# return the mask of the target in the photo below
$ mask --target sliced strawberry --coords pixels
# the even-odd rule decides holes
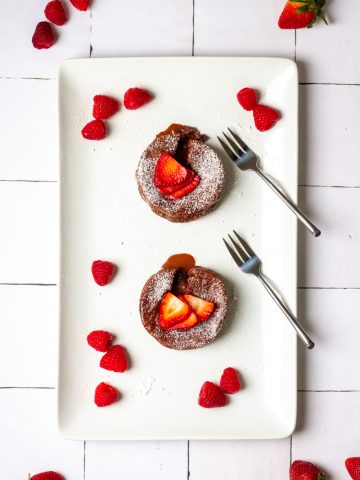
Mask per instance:
[[[188,294],[181,296],[190,306],[195,313],[199,318],[201,320],[205,320],[210,317],[213,312],[215,308],[215,304],[213,302],[204,300],[198,297]]]
[[[188,318],[180,323],[178,323],[167,329],[170,330],[186,330],[191,328],[195,326],[199,323],[200,323],[199,319],[193,311]]]
[[[94,102],[93,107],[93,118],[103,120],[108,118],[115,114],[119,109],[119,104],[117,100],[111,97],[104,95],[95,95],[93,99]]]
[[[194,175],[190,182],[186,185],[178,190],[168,195],[171,198],[175,200],[181,198],[186,195],[187,195],[197,188],[200,182],[200,178],[198,175],[194,174]]]
[[[226,395],[222,391],[219,386],[211,382],[206,381],[203,385],[199,394],[198,403],[201,407],[206,408],[222,407],[226,405],[228,401]]]
[[[191,315],[192,311],[190,306],[185,302],[184,302],[170,292],[166,292],[162,300],[160,307],[159,319],[159,323],[160,327],[166,330],[184,321]]]
[[[194,179],[196,174],[192,171],[188,179],[183,182],[180,183],[175,185],[163,186],[159,187],[159,190],[163,195],[168,196],[188,186]]]
[[[193,172],[182,165],[165,151],[159,158],[155,167],[154,178],[154,184],[157,188],[164,187],[172,186],[181,184],[187,181]]]

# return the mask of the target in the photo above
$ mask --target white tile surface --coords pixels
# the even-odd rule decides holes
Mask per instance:
[[[123,56],[174,55],[191,55],[192,47],[192,0],[158,0],[154,2],[139,0],[133,0],[129,3],[116,0],[93,1],[92,12],[92,25],[91,44],[93,48],[92,56],[96,57]]]
[[[298,285],[302,287],[346,287],[350,288],[359,287],[360,283],[360,271],[358,267],[359,263],[360,245],[359,240],[360,236],[359,211],[358,206],[360,202],[360,189],[346,188],[330,188],[300,187],[299,192],[299,198],[300,204],[314,222],[322,231],[322,235],[317,238],[312,237],[304,228],[299,226],[299,241],[298,250],[299,278]]]
[[[359,456],[360,434],[360,411],[359,407],[360,399],[360,392],[350,393],[329,392],[325,393],[299,393],[299,425],[298,430],[293,437],[292,450],[292,460],[303,459],[314,462],[326,472],[329,479],[346,480],[350,478],[344,466],[345,458],[352,456]]]
[[[69,21],[62,27],[54,27],[58,35],[58,40],[52,47],[46,50],[38,50],[33,47],[31,39],[37,23],[46,19],[43,12],[48,0],[38,0],[34,2],[26,0],[19,0],[15,2],[11,1],[3,2],[1,27],[0,32],[0,76],[5,77],[56,77],[58,65],[62,59],[71,58],[88,57],[90,50],[90,12],[81,12],[72,7],[69,2],[65,2],[69,13]]]
[[[0,101],[2,113],[0,119],[1,140],[0,145],[0,179],[53,180],[57,178],[57,160],[56,99],[57,101],[55,80],[18,80],[0,79]]]
[[[289,439],[274,441],[246,441],[202,442],[194,441],[190,442],[190,469],[190,478],[193,480],[220,480],[256,479],[269,480],[284,478],[289,467],[290,457],[290,443]]]
[[[280,30],[277,25],[277,21],[283,6],[283,2],[279,0],[269,2],[268,0],[224,0],[220,2],[216,0],[195,0],[195,55],[240,55],[249,56],[253,55],[274,56],[283,56],[289,58],[294,58],[295,50],[295,36],[293,31]]]
[[[54,387],[56,383],[57,337],[57,287],[25,286],[13,286],[0,285],[1,323],[2,334],[0,338],[0,364],[9,366],[0,370],[0,386],[25,386],[29,387],[38,386]],[[9,362],[14,353],[16,348],[16,361],[10,367]]]
[[[59,471],[67,480],[78,479],[83,479],[83,442],[70,442],[61,438],[56,430],[55,415],[55,390],[0,389],[0,477],[4,479],[27,479],[28,472],[33,474],[49,470]]]
[[[57,283],[58,248],[57,184],[47,183],[0,182],[0,229],[1,233],[0,240],[0,283]]]
[[[144,478],[158,480],[185,480],[187,477],[187,441],[175,442],[141,442],[86,442],[86,461],[85,466],[86,476],[86,480],[114,480],[115,478],[126,480],[143,480]],[[109,466],[104,469],[104,465]]]
[[[359,341],[360,335],[360,324],[357,313],[360,309],[360,290],[337,289],[312,290],[299,290],[298,301],[298,307],[299,317],[308,328],[316,342],[316,348],[310,352],[303,348],[299,348],[299,381],[298,385],[300,389],[321,390],[360,390],[360,375],[359,371],[360,359]]]
[[[341,0],[341,2],[333,1],[327,3],[326,13],[331,25],[327,26],[320,21],[313,29],[303,29],[297,31],[297,57],[300,67],[300,81],[309,82],[354,83],[360,83],[360,41],[359,28],[360,2],[351,0]]]
[[[360,165],[358,153],[360,149],[360,137],[357,129],[353,128],[359,121],[360,86],[326,85],[300,85],[300,113],[299,138],[300,142],[299,161],[299,183],[304,185],[353,186],[360,186]]]

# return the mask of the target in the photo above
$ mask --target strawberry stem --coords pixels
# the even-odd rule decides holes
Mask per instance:
[[[289,0],[295,3],[303,5],[295,12],[299,14],[305,13],[310,11],[314,13],[313,18],[307,27],[308,28],[312,28],[317,19],[320,18],[327,26],[328,24],[327,20],[323,11],[323,7],[325,6],[327,0]]]

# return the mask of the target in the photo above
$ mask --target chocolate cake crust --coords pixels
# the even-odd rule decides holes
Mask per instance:
[[[214,150],[204,143],[207,137],[203,135],[195,128],[177,124],[172,124],[164,131],[159,133],[154,140],[146,149],[142,155],[136,171],[136,178],[140,195],[156,214],[173,222],[187,222],[198,218],[210,212],[215,206],[219,199],[224,183],[224,171],[222,162]],[[155,186],[153,180],[156,163],[163,152],[169,153],[180,162],[194,171],[200,178],[200,183],[197,188],[187,195],[175,200],[162,195]]]
[[[227,309],[227,295],[224,284],[217,274],[202,267],[195,266],[187,272],[181,269],[171,268],[162,269],[150,277],[143,288],[140,299],[140,315],[145,329],[162,345],[171,349],[182,350],[198,348],[211,343],[218,335],[224,326]],[[214,312],[208,319],[194,327],[187,330],[165,330],[160,327],[158,322],[160,306],[163,296],[168,290],[176,295],[180,295],[188,293],[206,300],[214,302],[215,306]]]

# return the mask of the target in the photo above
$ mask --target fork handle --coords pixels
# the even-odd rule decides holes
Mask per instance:
[[[265,181],[268,186],[275,192],[292,211],[314,236],[316,237],[320,236],[321,232],[315,225],[310,222],[310,221],[299,209],[276,185],[276,184],[272,182],[268,176],[263,173],[259,168],[254,171],[259,175],[261,179]]]
[[[315,344],[314,343],[307,334],[290,311],[280,299],[277,293],[264,277],[261,273],[257,276],[267,291],[282,311],[289,321],[295,330],[297,334],[304,344],[310,349],[314,348]]]

